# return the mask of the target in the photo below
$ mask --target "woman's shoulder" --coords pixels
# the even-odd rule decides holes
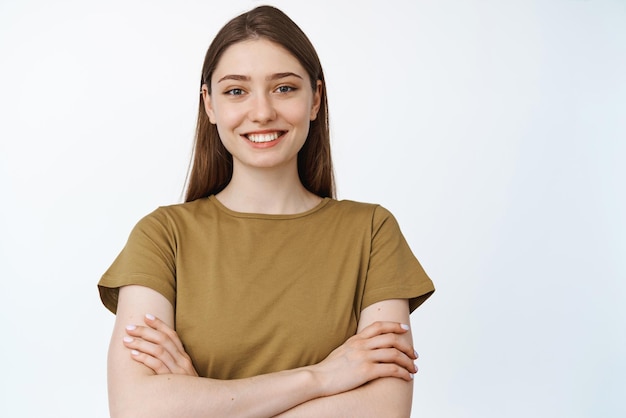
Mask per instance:
[[[388,222],[396,223],[395,217],[390,211],[380,204],[351,200],[333,200],[327,215],[336,219],[341,219],[343,223],[352,225],[359,224],[366,224],[375,229]]]
[[[357,215],[362,215],[374,217],[387,216],[391,216],[391,213],[384,207],[380,204],[351,200],[345,199],[347,200],[334,200],[334,205],[333,206],[335,210],[348,214]]]
[[[210,203],[208,198],[203,198],[188,202],[171,204],[159,206],[151,212],[145,215],[138,223],[141,224],[159,224],[163,226],[184,224],[197,221],[199,217],[207,215],[210,211]]]
[[[207,210],[207,208],[211,206],[211,200],[208,198],[202,198],[191,201],[160,206],[155,209],[154,213],[168,214],[172,216],[183,216],[189,214],[197,213],[201,211],[203,212]]]

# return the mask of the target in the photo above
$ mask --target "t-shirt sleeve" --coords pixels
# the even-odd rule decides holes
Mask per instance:
[[[176,288],[176,265],[175,261],[176,249],[176,241],[172,226],[164,210],[158,209],[139,221],[133,229],[124,248],[107,271],[103,275],[98,284],[101,299],[104,305],[112,312],[116,313],[119,292],[119,288],[126,285],[139,285],[148,287],[160,293],[174,305]]]
[[[433,283],[427,275],[421,265],[412,252],[400,230],[398,223],[392,214],[382,206],[377,206],[373,214],[372,227],[372,238],[370,258],[362,304],[362,308],[386,299],[408,299],[411,313],[426,300],[435,290]]]

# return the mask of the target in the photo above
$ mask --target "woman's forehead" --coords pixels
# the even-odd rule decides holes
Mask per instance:
[[[233,74],[252,77],[256,77],[261,76],[265,77],[272,74],[291,72],[305,78],[308,74],[296,57],[279,44],[262,38],[260,39],[252,39],[236,43],[228,47],[221,56],[219,61],[213,74],[213,81],[219,80],[226,75]]]

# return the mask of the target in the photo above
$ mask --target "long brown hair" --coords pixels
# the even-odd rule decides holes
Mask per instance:
[[[312,89],[316,88],[317,80],[321,80],[321,105],[316,119],[310,122],[309,133],[305,143],[298,154],[298,172],[300,180],[306,189],[321,197],[335,197],[335,188],[331,156],[326,87],[320,60],[312,44],[302,30],[286,15],[280,10],[270,6],[260,6],[229,21],[218,33],[211,44],[206,54],[202,71],[201,86],[207,84],[210,93],[211,77],[224,51],[233,44],[247,40],[263,38],[282,46],[296,58],[308,73]],[[203,96],[200,96],[195,142],[185,199],[188,202],[217,193],[224,189],[232,178],[233,166],[232,156],[222,144],[216,126],[211,124],[205,111]]]

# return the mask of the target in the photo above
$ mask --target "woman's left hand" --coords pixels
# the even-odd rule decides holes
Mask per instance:
[[[146,314],[144,320],[146,326],[136,325],[130,325],[126,327],[127,336],[123,340],[123,344],[131,350],[131,355],[134,360],[145,365],[154,371],[157,375],[168,374],[174,374],[194,376],[198,376],[190,357],[185,351],[181,341],[176,332],[162,321],[150,314]]]

